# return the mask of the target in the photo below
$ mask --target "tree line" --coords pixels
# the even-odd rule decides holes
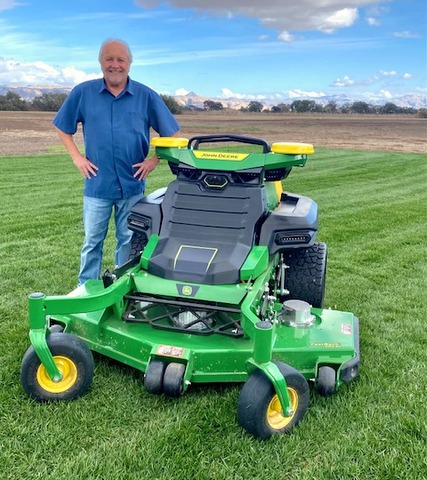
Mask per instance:
[[[0,111],[38,111],[57,112],[60,108],[68,95],[65,93],[57,93],[49,92],[35,97],[30,101],[24,100],[15,92],[9,91],[4,95],[0,95]],[[173,114],[184,112],[182,107],[172,96],[162,95],[161,96]]]
[[[320,104],[312,100],[296,100],[289,104],[285,103],[280,103],[270,108],[265,108],[261,102],[257,101],[251,101],[246,107],[242,107],[240,110],[248,112],[262,112],[283,113],[287,112],[300,113],[342,113],[365,114],[415,114],[424,109],[417,109],[409,107],[400,107],[390,101],[382,105],[374,105],[361,101],[340,105],[334,102],[328,102],[326,105]],[[220,107],[217,104],[221,102],[205,101],[205,110],[217,110],[223,108],[222,103]]]
[[[296,100],[291,103],[280,103],[270,108],[265,108],[264,104],[258,101],[250,101],[247,106],[240,109],[241,111],[250,112],[260,112],[283,113],[287,112],[306,113],[337,113],[368,114],[417,114],[423,117],[427,117],[427,108],[416,109],[409,107],[400,107],[390,101],[382,105],[374,105],[361,101],[356,101],[350,104],[338,105],[334,102],[330,102],[325,105],[317,103],[313,100]],[[64,93],[54,93],[50,92],[34,97],[30,102],[23,99],[15,92],[9,91],[4,95],[0,95],[0,111],[42,111],[57,112],[65,100],[68,95]],[[186,111],[192,111],[196,110],[207,111],[220,111],[225,108],[221,101],[204,100],[203,108],[181,106],[171,95],[161,95],[166,104],[173,114],[180,114]]]
[[[31,101],[27,101],[21,98],[16,92],[9,91],[4,95],[0,95],[0,111],[46,111],[53,112],[58,111],[68,95],[64,93],[45,93],[39,96],[34,97]]]

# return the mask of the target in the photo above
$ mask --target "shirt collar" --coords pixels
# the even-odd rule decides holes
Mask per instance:
[[[130,95],[134,95],[134,83],[130,77],[128,76],[127,84],[125,88],[121,93],[119,96],[126,94],[124,93],[129,93]],[[101,93],[104,91],[109,91],[106,85],[105,80],[103,77],[99,93]]]

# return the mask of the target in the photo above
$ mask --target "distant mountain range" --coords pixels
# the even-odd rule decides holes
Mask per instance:
[[[383,105],[389,101],[400,107],[408,107],[418,109],[427,107],[427,97],[424,95],[407,95],[386,99],[376,100],[371,98],[351,97],[343,94],[339,95],[328,95],[317,97],[312,97],[306,96],[287,98],[258,98],[255,96],[249,96],[246,98],[214,98],[201,96],[193,92],[191,92],[185,95],[174,96],[177,102],[183,106],[197,108],[203,108],[205,100],[210,100],[223,103],[224,108],[239,109],[248,105],[250,101],[258,101],[263,104],[265,108],[270,108],[281,103],[290,104],[294,101],[301,100],[312,100],[321,105],[326,105],[331,102],[335,102],[337,106],[341,106],[345,104],[351,104],[357,101],[364,101],[369,104],[376,105]]]
[[[0,95],[6,95],[9,91],[18,94],[23,100],[30,101],[37,96],[47,93],[63,93],[68,94],[71,90],[71,88],[59,86],[0,86]]]
[[[249,95],[244,98],[235,98],[207,97],[199,95],[193,92],[190,92],[185,95],[174,96],[175,100],[183,106],[196,109],[203,108],[206,100],[223,103],[224,108],[239,109],[248,105],[250,101],[258,101],[263,104],[265,108],[270,108],[281,103],[290,104],[294,101],[299,100],[312,100],[321,105],[325,105],[330,102],[334,102],[339,106],[346,104],[351,104],[357,101],[363,101],[369,104],[376,105],[382,105],[387,102],[391,102],[400,107],[408,107],[418,109],[427,107],[427,99],[426,95],[416,95],[412,94],[383,99],[352,97],[343,94],[339,95],[328,95],[317,97],[309,97],[275,98],[259,98],[254,95]],[[0,95],[4,95],[9,91],[16,93],[23,99],[30,102],[34,97],[39,96],[45,93],[69,93],[72,88],[59,86],[0,86]]]

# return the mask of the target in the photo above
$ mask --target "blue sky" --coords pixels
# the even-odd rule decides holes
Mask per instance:
[[[66,2],[46,0],[0,0],[0,85],[14,86],[33,85],[59,85],[72,86],[82,81],[99,76],[98,49],[104,38],[122,38],[128,42],[134,55],[130,76],[160,92],[173,95],[193,91],[202,96],[216,98],[239,97],[251,99],[275,98],[279,101],[300,96],[316,98],[322,95],[344,95],[379,101],[410,94],[426,96],[426,27],[427,9],[425,0],[214,0],[173,0],[166,2],[154,0],[75,0]]]

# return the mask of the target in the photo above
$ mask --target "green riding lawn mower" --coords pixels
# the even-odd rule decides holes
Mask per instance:
[[[318,215],[316,203],[308,197],[282,191],[282,181],[294,167],[303,167],[314,148],[309,144],[291,143],[268,143],[262,139],[230,135],[206,135],[190,138],[156,138],[152,140],[158,157],[168,162],[175,179],[165,188],[153,192],[135,205],[129,218],[129,227],[134,233],[130,261],[111,272],[106,272],[101,280],[90,280],[67,295],[51,297],[39,292],[29,295],[29,333],[31,344],[22,361],[20,381],[27,394],[38,401],[71,400],[84,394],[91,385],[94,368],[92,350],[143,372],[144,387],[148,393],[179,397],[194,383],[243,382],[237,405],[237,421],[246,431],[264,440],[274,434],[287,432],[302,419],[309,406],[309,383],[322,396],[330,396],[345,382],[351,381],[359,372],[359,322],[353,313],[323,308],[327,257],[327,245],[316,241]],[[216,143],[234,143],[233,148],[217,148]]]

